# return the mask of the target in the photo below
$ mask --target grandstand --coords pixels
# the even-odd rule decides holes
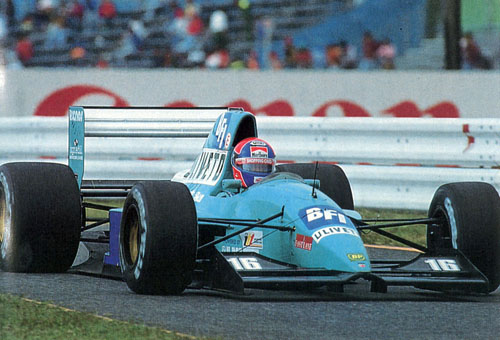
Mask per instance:
[[[225,39],[230,60],[244,63],[251,53],[259,48],[254,25],[262,18],[269,18],[273,21],[272,48],[282,61],[285,57],[284,40],[289,37],[297,49],[308,49],[316,59],[312,67],[325,67],[325,49],[344,40],[357,51],[357,57],[361,59],[363,32],[371,31],[378,41],[389,39],[397,51],[396,66],[401,69],[441,69],[443,65],[443,41],[442,29],[438,29],[438,37],[425,37],[427,0],[380,0],[376,1],[332,0],[251,0],[245,1],[223,0],[196,1],[204,27],[208,27],[211,14],[218,10],[224,11],[227,16],[228,27]],[[114,0],[117,10],[117,15],[108,27],[94,22],[84,24],[81,30],[70,30],[65,45],[55,47],[45,44],[47,37],[46,27],[35,27],[28,32],[34,48],[34,57],[24,66],[33,67],[92,67],[99,65],[114,67],[188,67],[203,66],[203,60],[213,49],[207,28],[197,39],[197,43],[189,51],[176,52],[174,45],[177,39],[167,28],[173,19],[171,1],[156,0],[161,6],[156,9],[152,18],[145,15],[144,1]],[[494,34],[498,34],[498,18],[483,6],[477,6],[473,0],[462,0],[464,17],[463,24],[466,29],[479,30],[480,43],[484,43],[487,54],[492,56],[496,51],[495,43],[487,44]],[[133,21],[141,22],[148,34],[138,49],[129,53],[123,58],[116,58],[116,52],[121,46],[123,37]],[[15,0],[18,24],[10,32],[9,46],[13,49],[17,36],[23,32],[22,20],[35,9],[36,0]],[[249,5],[246,15],[241,7],[241,3]],[[190,0],[176,1],[182,7]],[[500,5],[500,1],[492,0],[491,2]],[[485,25],[490,31],[484,33]],[[493,17],[493,29],[490,18]]]

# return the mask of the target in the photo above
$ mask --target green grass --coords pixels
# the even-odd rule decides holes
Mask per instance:
[[[52,340],[59,339],[69,340],[73,339],[77,340],[114,339],[126,340],[149,339],[171,340],[178,339],[200,339],[191,336],[178,334],[158,328],[127,322],[118,321],[86,313],[66,309],[45,303],[41,303],[10,295],[0,294],[0,339],[5,340],[34,339],[48,339]]]
[[[359,209],[358,212],[362,215],[363,219],[414,219],[427,217],[426,213],[422,212],[403,210],[393,210],[371,209]],[[389,232],[423,246],[426,246],[426,225],[413,225],[411,226],[393,228],[386,228],[385,231]],[[398,242],[387,238],[371,231],[361,233],[364,244],[384,245],[395,246],[405,246]]]

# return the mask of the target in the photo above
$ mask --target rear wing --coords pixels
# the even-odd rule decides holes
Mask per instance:
[[[219,116],[230,109],[225,107],[197,108],[181,108],[147,107],[143,108],[133,107],[128,108],[106,107],[85,107],[73,106],[69,108],[68,155],[68,164],[75,174],[80,189],[85,171],[85,150],[86,138],[110,138],[114,137],[123,138],[207,138],[215,122]]]

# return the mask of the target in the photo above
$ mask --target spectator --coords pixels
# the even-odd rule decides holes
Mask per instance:
[[[209,31],[211,36],[212,42],[213,47],[217,50],[222,50],[227,48],[228,40],[227,36],[228,22],[227,16],[225,12],[221,10],[216,10],[211,14],[209,22]]]
[[[287,37],[286,37],[284,41],[285,45],[285,62],[284,67],[287,68],[296,68],[297,66],[296,55],[296,51],[295,47],[293,43],[293,39],[289,36]]]
[[[333,45],[328,45],[326,49],[326,64],[327,68],[334,69],[339,69],[341,66],[344,52],[340,44],[331,44]]]
[[[158,13],[166,6],[165,0],[143,0],[143,7],[142,7],[144,11],[143,19],[145,22],[149,22],[153,20]]]
[[[312,68],[313,61],[312,59],[312,55],[309,49],[305,48],[300,48],[297,52],[296,57],[297,67],[300,68]]]
[[[202,34],[203,30],[203,22],[200,17],[197,11],[195,6],[188,6],[190,7],[186,7],[185,14],[187,18],[188,22],[187,27],[186,29],[188,34],[194,36],[199,36]]]
[[[5,40],[8,34],[8,28],[7,21],[4,16],[0,12],[0,49],[2,49],[4,40]]]
[[[62,49],[67,47],[67,41],[68,35],[67,30],[65,27],[65,23],[64,18],[60,17],[53,18],[48,26],[45,39],[44,46],[45,49]]]
[[[362,70],[372,70],[378,68],[376,56],[376,52],[380,44],[373,38],[372,33],[368,31],[364,33],[362,41],[362,46],[363,56],[359,64],[359,68]]]
[[[129,30],[123,33],[121,37],[117,48],[113,51],[112,55],[113,59],[115,65],[120,66],[124,66],[127,58],[137,52],[137,51],[133,36],[133,32],[129,29]]]
[[[357,52],[355,47],[349,44],[344,40],[343,39],[340,43],[340,47],[342,48],[342,53],[341,68],[346,69],[355,69],[357,66]]]
[[[394,59],[396,55],[396,48],[390,41],[390,39],[386,38],[380,45],[377,50],[376,53],[379,63],[382,69],[390,70],[395,68],[394,61]]]
[[[15,8],[13,1],[14,0],[6,0],[6,5],[5,14],[7,18],[7,26],[9,30],[9,31],[14,27],[16,23]]]
[[[273,19],[269,17],[265,17],[257,21],[256,26],[255,51],[256,51],[259,63],[261,69],[267,69],[270,67],[268,58],[272,48],[272,42],[275,26]]]
[[[83,17],[84,17],[85,7],[77,0],[72,0],[70,4],[68,5],[67,9],[66,18],[68,26],[72,29],[79,31],[82,29]]]
[[[33,31],[34,27],[34,20],[33,15],[29,14],[26,16],[25,16],[21,22],[20,29],[20,31],[24,33],[25,34],[29,34]]]
[[[200,6],[192,0],[185,0],[185,4],[184,9],[185,14],[189,16],[191,14],[199,14],[201,11]]]
[[[109,68],[109,63],[106,57],[102,54],[101,53],[98,57],[98,60],[95,66],[96,68],[101,69],[105,69]]]
[[[129,23],[129,27],[132,35],[132,39],[134,43],[136,50],[142,50],[142,49],[144,42],[148,35],[148,33],[144,26],[143,22],[139,20],[133,20]]]
[[[240,14],[243,19],[244,23],[244,28],[246,36],[246,41],[251,41],[253,38],[253,16],[251,12],[251,4],[250,0],[234,0],[234,6],[238,8]]]
[[[113,20],[117,14],[115,5],[114,4],[111,0],[102,0],[100,6],[99,4],[98,12],[100,19],[105,22],[106,26],[110,28],[111,26],[112,28]]]
[[[16,44],[16,48],[15,48],[17,56],[19,60],[23,65],[23,66],[27,66],[34,55],[33,45],[28,35],[24,34],[21,34]]]
[[[210,69],[218,69],[227,68],[230,64],[230,58],[229,53],[227,50],[221,49],[209,54],[205,61],[205,66]]]
[[[71,64],[74,66],[84,66],[85,62],[84,59],[86,54],[86,50],[85,49],[82,45],[78,44],[70,50],[70,54]]]
[[[43,30],[47,27],[53,17],[56,16],[58,5],[59,7],[59,1],[55,0],[38,0],[36,8],[35,21],[35,25]]]
[[[482,53],[480,49],[471,32],[466,32],[460,42],[463,59],[463,63],[462,67],[464,70],[483,69],[491,69],[491,63]]]
[[[277,53],[274,51],[272,51],[269,56],[271,68],[274,70],[280,70],[284,67],[283,66],[279,58]]]
[[[259,69],[259,65],[257,55],[255,51],[251,51],[247,59],[246,66],[248,69],[253,70],[257,70]]]
[[[83,23],[85,27],[92,28],[96,27],[99,23],[98,6],[98,0],[84,0],[83,3],[84,8],[83,15]]]

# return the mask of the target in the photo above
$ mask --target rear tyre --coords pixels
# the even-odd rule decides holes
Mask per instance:
[[[64,272],[71,266],[76,255],[80,238],[81,220],[80,192],[72,170],[68,167],[61,164],[23,162],[25,163],[8,163],[0,166],[0,266],[2,270],[13,272]]]
[[[438,188],[430,205],[428,216],[442,218],[446,221],[439,229],[428,228],[427,235],[428,248],[432,252],[440,248],[452,248],[460,250],[489,280],[489,292],[494,291],[500,284],[500,198],[498,192],[490,184],[479,182],[448,183]]]
[[[191,282],[196,261],[198,230],[196,210],[191,194],[184,184],[167,181],[137,183],[130,191],[124,204],[120,233],[120,264],[124,279],[131,290],[140,294],[168,295],[173,294],[180,294]]]
[[[320,190],[333,200],[343,209],[353,210],[354,208],[352,192],[349,182],[343,170],[338,166],[331,164],[327,164],[319,163],[316,178],[320,180]],[[278,172],[290,172],[298,175],[305,179],[313,179],[315,171],[316,164],[312,163],[293,163],[291,164],[281,164],[276,167]]]

